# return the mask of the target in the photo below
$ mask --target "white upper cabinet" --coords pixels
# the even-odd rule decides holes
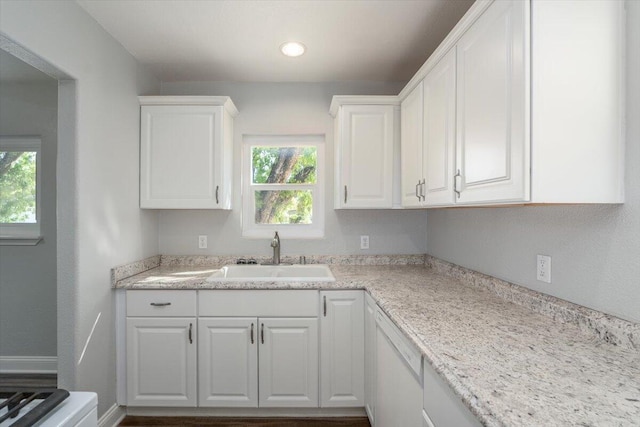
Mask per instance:
[[[592,0],[579,2],[567,1],[534,1],[531,5],[531,28],[532,34],[531,57],[531,74],[532,201],[538,203],[624,203],[624,176],[625,34],[625,1]]]
[[[439,61],[439,62],[403,101],[401,105],[402,128],[401,137],[402,169],[402,207],[414,207],[448,205],[454,202],[453,191],[455,160],[455,109],[456,103],[455,94],[456,62],[455,47]]]
[[[565,0],[549,1],[497,1],[475,3],[400,94],[403,109],[402,140],[403,179],[403,206],[493,205],[531,203],[620,203],[624,201],[624,107],[624,2],[602,0],[579,2]],[[424,101],[422,123],[415,118],[418,110],[415,103],[420,91]],[[422,157],[423,178],[415,180],[418,167],[411,159]],[[423,133],[421,147],[415,136],[421,128]]]
[[[528,107],[529,97],[528,4],[523,1],[498,1],[491,6],[460,39],[457,46],[457,165],[456,195],[461,203],[525,201],[529,200],[529,156]]]
[[[394,175],[394,149],[399,141],[399,104],[396,96],[380,97],[352,97],[334,96],[330,113],[335,117],[335,209],[392,208],[394,204],[394,187],[398,180]]]
[[[229,97],[140,97],[141,111],[141,141],[140,208],[173,209],[231,209],[231,199],[233,132],[233,118],[238,112]]]
[[[423,174],[422,195],[423,203],[427,206],[449,205],[454,201],[453,182],[455,171],[456,84],[456,54],[454,46],[429,73],[422,82],[424,103],[423,108],[423,147],[422,154]]]
[[[423,170],[423,84],[421,81],[416,87],[401,103],[401,159],[402,207],[416,207],[422,205],[422,181],[424,176]]]

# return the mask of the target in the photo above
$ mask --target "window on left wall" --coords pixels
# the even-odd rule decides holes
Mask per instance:
[[[41,140],[37,137],[0,137],[0,244],[19,245],[35,245],[41,240],[40,222],[40,187]]]

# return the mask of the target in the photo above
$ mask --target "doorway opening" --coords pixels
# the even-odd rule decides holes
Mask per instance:
[[[73,385],[73,347],[64,343],[72,343],[75,307],[69,295],[74,295],[74,219],[75,182],[75,81],[63,72],[0,33],[0,137],[13,143],[0,146],[0,384],[4,387],[52,388]],[[22,236],[18,224],[36,225],[37,235]],[[39,141],[40,150],[21,150],[22,141]],[[17,230],[8,237],[6,229]]]

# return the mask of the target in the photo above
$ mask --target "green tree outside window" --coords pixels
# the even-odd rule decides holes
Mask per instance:
[[[36,215],[36,152],[4,151],[0,151],[0,223],[33,223],[37,222]]]

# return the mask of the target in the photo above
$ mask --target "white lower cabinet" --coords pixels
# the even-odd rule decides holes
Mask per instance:
[[[220,407],[256,407],[258,403],[258,363],[257,318],[200,318],[198,322],[199,388],[199,406]]]
[[[318,330],[316,318],[199,318],[199,407],[318,407]]]
[[[131,406],[165,406],[196,407],[196,346],[194,340],[196,325],[196,318],[175,318],[131,317],[126,320],[127,336],[127,404]]]
[[[365,378],[364,382],[365,392],[365,409],[371,425],[375,425],[376,388],[376,323],[375,318],[376,304],[372,297],[367,293],[365,293],[364,329],[365,341],[365,357],[364,362]]]
[[[343,291],[320,291],[321,310],[320,323],[321,332],[320,363],[321,374],[320,379],[321,398],[320,407],[364,407],[364,292],[360,290],[347,290]]]
[[[449,426],[464,427],[479,427],[481,424],[460,399],[435,371],[426,360],[424,361],[423,372],[424,377],[423,384],[424,389],[423,402],[423,418],[425,427],[445,427]]]
[[[126,292],[126,404],[133,407],[192,407],[299,408],[364,407],[372,427],[415,427],[480,426],[479,422],[459,398],[422,357],[420,353],[378,306],[370,295],[361,290],[237,291],[216,290],[196,291],[138,291]]]
[[[199,406],[218,407],[318,407],[318,290],[207,290],[198,292],[199,334]]]
[[[126,327],[127,405],[134,406],[160,406],[195,407],[197,403],[197,354],[196,291],[145,291],[138,290],[126,292]]]
[[[318,333],[317,318],[267,318],[259,320],[260,324],[259,375],[259,407],[318,407]]]

